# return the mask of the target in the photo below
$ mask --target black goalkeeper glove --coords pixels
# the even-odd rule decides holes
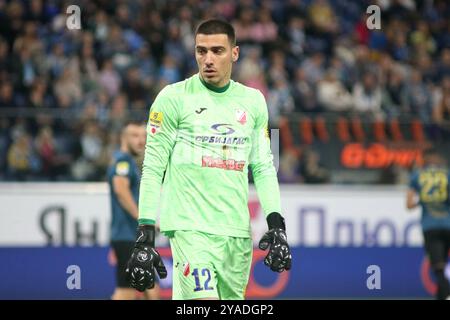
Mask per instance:
[[[128,281],[130,282],[131,286],[141,292],[154,287],[155,283],[155,269],[161,279],[166,278],[167,274],[167,271],[159,254],[155,249],[155,225],[140,225],[138,229],[136,242],[131,256],[127,264],[126,272]]]
[[[274,212],[268,215],[267,220],[269,231],[266,232],[259,242],[259,248],[262,250],[270,249],[264,261],[265,265],[269,266],[272,271],[281,272],[291,269],[291,262],[292,258],[286,235],[284,218],[278,212]]]

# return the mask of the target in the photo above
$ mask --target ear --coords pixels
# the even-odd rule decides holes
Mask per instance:
[[[238,60],[239,56],[239,46],[236,46],[232,48],[232,62],[236,62]]]

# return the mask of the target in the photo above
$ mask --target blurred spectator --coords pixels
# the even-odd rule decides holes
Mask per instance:
[[[431,119],[432,111],[432,96],[429,89],[426,85],[422,80],[422,76],[419,70],[413,70],[410,77],[409,81],[407,81],[403,89],[402,96],[402,110],[415,116],[419,117],[424,123],[428,123]]]
[[[416,58],[416,62],[415,65],[418,71],[422,74],[424,82],[429,83],[434,82],[436,79],[436,68],[431,58],[428,54],[421,54]]]
[[[194,21],[193,13],[191,8],[187,6],[183,6],[180,10],[179,15],[179,26],[180,38],[182,43],[184,47],[184,52],[188,54],[193,50],[195,42],[193,21]],[[225,5],[225,3],[218,3],[217,6],[221,6]],[[233,5],[233,2],[229,2],[230,5]],[[226,10],[224,7],[221,11]]]
[[[35,108],[50,108],[54,107],[55,103],[53,97],[48,93],[46,80],[42,78],[37,78],[34,83],[31,89],[30,95],[28,99],[28,106]]]
[[[55,94],[57,98],[65,97],[69,100],[69,104],[75,106],[79,102],[80,102],[82,97],[82,93],[81,84],[77,80],[75,76],[74,78],[73,72],[70,68],[66,67],[63,71],[61,75],[56,81],[53,89]]]
[[[0,108],[13,108],[17,106],[17,104],[14,98],[13,87],[10,83],[2,83],[4,84],[0,84]]]
[[[387,45],[387,38],[385,33],[381,30],[376,29],[371,31],[370,33],[368,43],[368,47],[373,50],[380,51],[380,52],[386,49]]]
[[[354,111],[368,113],[375,115],[380,115],[382,111],[381,107],[382,99],[382,93],[378,83],[375,75],[371,73],[366,73],[363,77],[362,82],[357,82],[355,85],[353,91],[354,107]]]
[[[294,101],[291,95],[290,90],[286,82],[282,79],[275,80],[274,87],[269,92],[269,97],[267,102],[269,111],[269,116],[270,126],[277,128],[279,127],[278,122],[281,115],[291,113],[295,109]]]
[[[311,31],[311,37],[308,39],[312,50],[318,50],[323,51],[326,55],[330,55],[332,52],[333,44],[335,35],[339,32],[339,25],[335,15],[335,11],[327,0],[313,0],[308,9],[308,16],[312,27]]]
[[[319,80],[323,78],[325,71],[324,61],[325,59],[322,53],[318,52],[319,53],[314,53],[311,57],[306,59],[301,66],[305,73],[306,79],[309,83],[314,84],[316,84]]]
[[[260,9],[258,15],[257,22],[253,26],[251,31],[253,40],[260,43],[265,44],[273,42],[277,39],[278,33],[278,28],[272,19],[270,11],[267,9]]]
[[[432,54],[435,52],[436,48],[436,43],[429,29],[429,28],[428,24],[424,21],[419,21],[417,25],[417,29],[411,33],[411,42],[413,46],[414,46],[416,50],[420,48],[424,49],[428,52],[426,53]]]
[[[450,47],[443,50],[440,57],[440,61],[437,68],[438,72],[437,79],[441,80],[445,77],[449,77],[450,75]]]
[[[148,46],[145,45],[140,48],[136,54],[135,61],[135,65],[137,62],[139,66],[138,69],[140,73],[140,77],[143,85],[147,90],[151,90],[155,82],[156,72],[156,65],[155,61],[152,57]]]
[[[355,24],[354,29],[354,36],[358,44],[361,44],[367,46],[369,43],[369,39],[371,35],[370,31],[367,27],[367,23],[368,15],[364,12],[361,16],[359,21]]]
[[[41,128],[35,141],[35,146],[38,157],[39,156],[41,165],[40,172],[39,172],[43,177],[47,177],[53,180],[64,171],[64,167],[68,162],[70,160],[68,156],[58,154],[56,143],[54,139],[53,132],[51,128],[47,126]]]
[[[33,149],[30,136],[24,131],[17,134],[7,153],[7,159],[9,174],[9,178],[13,180],[23,181],[29,179],[31,175],[40,169],[39,166],[40,165],[36,156]]]
[[[53,47],[52,52],[47,58],[47,59],[46,63],[52,77],[56,78],[60,77],[64,69],[67,65],[68,61],[68,57],[65,55],[64,50],[64,44],[62,43],[56,43]]]
[[[106,90],[106,91],[110,97],[114,97],[119,91],[121,86],[121,79],[119,73],[115,70],[111,59],[106,59],[103,63],[102,69],[99,75],[99,81],[102,88]]]
[[[136,67],[132,67],[127,70],[126,74],[126,78],[124,82],[123,90],[127,93],[131,107],[137,109],[141,109],[145,108],[146,104],[146,94],[145,89],[142,84],[140,77],[139,69]]]
[[[173,60],[177,62],[178,66],[183,66],[186,55],[183,45],[181,41],[180,32],[179,26],[175,22],[169,23],[168,36],[165,40],[165,50],[166,54],[172,58]]]
[[[450,140],[450,75],[442,80],[441,91],[439,95],[436,100],[436,104],[433,110],[433,117],[434,123],[437,128],[439,136],[445,140]]]
[[[287,30],[287,34],[289,43],[289,50],[291,54],[298,59],[303,56],[305,50],[306,42],[306,36],[304,28],[304,20],[294,15],[289,21]]]
[[[301,181],[301,177],[299,173],[300,169],[299,159],[296,153],[289,150],[282,153],[280,160],[280,162],[278,174],[278,178],[280,183],[298,183]]]
[[[247,7],[242,9],[238,17],[234,22],[233,25],[235,29],[236,37],[237,42],[241,44],[247,44],[253,42],[253,37],[252,32],[255,19],[254,18],[254,12],[251,8]]]
[[[15,86],[18,90],[22,92],[26,92],[31,86],[34,80],[37,75],[37,69],[31,55],[30,49],[26,47],[21,47],[18,51],[14,57],[13,64],[13,74],[15,82]]]
[[[269,81],[271,85],[277,81],[283,81],[287,82],[288,80],[289,75],[286,68],[286,59],[284,52],[280,51],[281,50],[276,50],[271,53],[270,59],[270,63],[268,71]]]
[[[342,111],[348,111],[352,106],[353,101],[352,96],[338,79],[336,72],[333,70],[328,70],[323,80],[319,81],[317,91],[317,99],[322,108],[327,111],[333,111],[337,112]]]
[[[411,53],[410,49],[407,44],[407,41],[405,33],[401,32],[396,32],[393,39],[390,50],[393,57],[397,60],[404,62],[408,62],[411,58]]]
[[[295,107],[297,111],[304,112],[310,112],[319,111],[317,103],[315,88],[311,83],[307,81],[306,76],[305,70],[299,67],[295,73],[295,77],[293,85],[293,96],[295,103]]]
[[[81,156],[77,160],[72,167],[72,173],[75,179],[81,181],[89,181],[102,179],[105,173],[106,167],[108,163],[108,156],[106,152],[101,130],[99,126],[94,122],[90,121],[85,124],[80,140],[81,146]]]
[[[102,57],[112,57],[115,65],[122,68],[126,68],[129,63],[129,48],[125,39],[123,35],[123,31],[118,24],[113,24],[108,27],[107,39],[102,47]]]
[[[7,171],[7,152],[9,147],[10,141],[10,139],[7,133],[10,125],[8,119],[0,117],[0,180],[6,179],[5,175]]]
[[[112,102],[111,111],[110,111],[108,127],[110,131],[116,132],[120,132],[121,128],[122,128],[128,117],[128,111],[127,109],[128,105],[128,101],[126,95],[122,94],[117,95]]]
[[[92,43],[89,40],[82,44],[80,55],[79,53],[80,68],[82,87],[84,92],[94,91],[98,89],[99,72],[96,60],[94,56],[94,48]]]
[[[12,64],[12,59],[10,55],[9,54],[9,46],[6,40],[1,37],[0,38],[0,71],[5,71],[9,73],[13,72],[12,71],[12,67],[11,62]],[[0,77],[0,81],[2,80]]]
[[[146,34],[146,38],[150,45],[152,51],[152,55],[154,56],[158,63],[161,63],[162,58],[164,54],[164,42],[165,26],[161,16],[156,10],[151,10],[148,14],[149,16],[147,20],[147,24],[144,30]]]
[[[329,182],[330,175],[327,169],[323,167],[320,161],[320,157],[319,153],[313,150],[309,149],[304,151],[302,160],[301,161],[301,166],[300,171],[303,178],[303,182],[309,184],[316,184],[325,183]]]
[[[388,116],[393,117],[398,117],[401,111],[402,99],[402,94],[404,85],[404,81],[402,73],[397,69],[392,69],[392,71],[388,73],[388,78],[383,93],[383,109]]]
[[[15,39],[20,33],[24,26],[25,21],[24,16],[25,12],[23,2],[16,0],[8,3],[4,9],[6,14],[0,20],[1,26],[0,30],[7,40],[10,47],[12,47]]]
[[[177,65],[175,60],[170,55],[166,55],[163,59],[161,67],[159,71],[159,82],[158,87],[161,88],[168,84],[176,82],[180,80],[181,76]]]
[[[313,25],[318,31],[328,33],[333,33],[338,30],[338,26],[334,12],[333,8],[330,5],[327,0],[314,0],[310,6],[308,12],[309,10],[309,16]]]
[[[260,67],[261,51],[258,47],[249,47],[245,56],[239,60],[237,74],[239,81],[246,85],[256,89],[260,90],[267,99],[268,93],[268,88],[265,79],[264,74],[264,70]]]

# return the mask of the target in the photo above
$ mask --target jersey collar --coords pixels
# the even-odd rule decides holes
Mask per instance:
[[[222,93],[226,91],[230,86],[231,82],[231,79],[225,86],[221,87],[217,87],[212,85],[205,82],[199,74],[199,78],[201,83],[208,89],[214,92],[218,93]]]

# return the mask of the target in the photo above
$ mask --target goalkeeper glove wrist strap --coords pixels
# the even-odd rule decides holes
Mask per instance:
[[[268,226],[269,230],[274,229],[281,229],[285,231],[286,229],[285,225],[285,221],[281,214],[277,212],[273,212],[269,214],[266,219]]]
[[[156,233],[154,225],[139,225],[138,228],[137,236],[136,240],[136,244],[147,244],[154,248],[155,244],[155,233]]]

